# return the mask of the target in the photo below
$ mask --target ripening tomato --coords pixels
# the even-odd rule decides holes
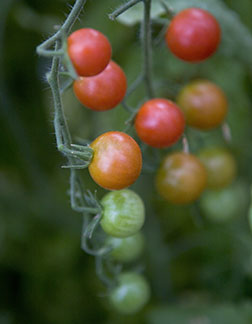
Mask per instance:
[[[117,106],[121,102],[125,95],[127,87],[127,82],[126,77],[123,70],[115,62],[111,61],[106,68],[100,74],[90,77],[81,77],[75,81],[73,86],[74,92],[79,101],[85,106],[93,110],[98,111],[104,111],[109,110]]]
[[[189,203],[197,199],[206,187],[207,181],[207,175],[206,170],[204,166],[197,157],[194,156],[194,155],[182,152],[175,152],[166,156],[157,172],[156,179],[156,185],[157,189],[161,196],[170,202],[176,204],[182,204]]]
[[[109,62],[111,58],[112,52],[111,46],[107,38],[100,32],[96,30],[89,28],[84,28],[78,30],[74,32],[68,37],[67,42],[68,49],[68,54],[76,71],[79,76],[85,76],[85,77],[97,75],[105,69]]]
[[[202,130],[208,130],[214,128],[218,126],[223,122],[225,118],[227,113],[228,105],[226,97],[224,93],[218,86],[211,82],[207,80],[197,80],[193,81],[184,87],[180,92],[177,98],[177,103],[183,111],[185,115],[186,121],[188,125],[196,128]]]
[[[138,112],[135,121],[135,128],[138,135],[141,140],[147,144],[154,147],[161,148],[167,147],[173,145],[181,136],[184,130],[185,124],[185,120],[183,114],[176,104],[171,101],[166,99],[156,98],[145,102]]]
[[[221,36],[221,31],[219,23],[212,14],[205,10],[198,8],[189,8],[180,12],[172,19],[170,24],[167,29],[165,39],[167,45],[173,54],[179,58],[188,62],[199,62],[211,56],[216,50],[220,42]]]
[[[232,154],[228,150],[221,148],[212,147],[204,149],[200,152],[198,156],[199,158],[206,168],[208,177],[208,187],[212,189],[219,189],[224,187],[230,184],[235,178],[237,169],[236,162]]]
[[[109,235],[120,238],[126,238],[137,233],[142,227],[144,223],[145,215],[145,211],[143,202],[139,195],[133,191],[128,189],[123,190],[115,191],[110,192],[103,197],[101,204],[103,208],[103,212],[102,217],[100,224],[104,231]],[[127,253],[130,254],[131,252]]]
[[[150,288],[148,283],[145,278],[141,275],[133,272],[123,272],[118,277],[118,284],[111,292],[109,298],[110,302],[116,311],[123,314],[132,314],[137,312],[141,310],[148,301],[150,297]]]
[[[134,183],[140,174],[142,166],[142,156],[140,148],[133,138],[125,133],[116,131],[110,131],[112,132],[107,132],[101,135],[92,142],[90,146],[94,151],[93,158],[88,168],[91,176],[97,184],[104,188],[112,190],[117,190],[125,188]]]
[[[144,248],[144,237],[142,233],[141,232],[137,232],[136,234],[128,237],[122,238],[112,237],[108,237],[106,241],[106,245],[110,246],[114,249],[110,252],[111,257],[115,260],[121,262],[129,262],[133,261],[138,258],[141,254]]]

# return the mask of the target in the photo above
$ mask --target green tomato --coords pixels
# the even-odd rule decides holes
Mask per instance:
[[[101,201],[103,208],[103,213],[101,221],[101,225],[104,231],[108,234],[112,236],[121,238],[126,237],[133,235],[139,231],[144,224],[145,214],[144,205],[142,200],[134,191],[127,189],[117,191],[113,191],[105,195]]]
[[[237,216],[244,212],[247,205],[248,201],[249,192],[247,187],[243,184],[239,183],[235,183],[235,184],[224,189],[215,191],[213,190],[206,191],[202,196],[200,200],[200,205],[207,218],[213,221],[218,222],[224,222]]]
[[[236,175],[237,169],[236,162],[232,154],[227,150],[223,148],[213,147],[209,147],[211,148],[206,148],[200,152],[198,157],[204,165],[206,169],[208,178],[208,187],[211,189],[220,189],[232,183]]]
[[[118,278],[118,284],[111,292],[110,297],[109,295],[110,302],[116,311],[123,314],[131,314],[135,313],[141,309],[148,301],[150,297],[150,289],[149,285],[146,280],[142,275],[132,272],[126,272],[120,274]]]
[[[124,238],[108,237],[106,244],[112,247],[113,249],[110,254],[113,258],[115,260],[121,262],[130,262],[138,258],[142,252],[144,248],[144,238],[143,233],[139,232],[134,235],[129,237]]]

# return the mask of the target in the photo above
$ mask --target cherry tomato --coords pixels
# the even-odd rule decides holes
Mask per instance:
[[[207,183],[207,174],[205,168],[198,158],[191,154],[180,152],[176,152],[166,156],[157,172],[156,179],[156,185],[157,189],[161,196],[167,200],[172,203],[178,204],[182,204],[189,203],[197,199],[205,188]]]
[[[237,182],[226,188],[218,190],[209,190],[205,191],[200,200],[200,206],[206,217],[210,220],[214,222],[223,222],[228,221],[235,217],[238,217],[247,212],[247,208],[249,200],[249,190],[244,183]]]
[[[85,106],[93,110],[98,111],[104,111],[109,110],[117,106],[121,102],[125,95],[127,87],[127,82],[126,77],[122,69],[115,62],[111,61],[106,68],[99,74],[92,77],[81,77],[74,81],[73,88],[76,96],[81,103]]]
[[[216,148],[208,148],[201,151],[198,156],[206,168],[208,177],[208,187],[214,189],[219,189],[224,187],[230,184],[234,179],[236,175],[236,162],[234,158],[226,149],[220,148]]]
[[[211,56],[216,50],[220,42],[221,34],[221,30],[219,24],[213,15],[207,11],[199,8],[188,8],[178,13],[172,20],[167,29],[165,39],[167,45],[173,54],[179,58],[188,62],[199,62]]]
[[[222,123],[225,118],[227,113],[228,105],[226,97],[224,93],[218,86],[213,83],[206,80],[198,80],[190,83],[183,88],[180,92],[177,99],[177,103],[183,111],[185,115],[186,121],[188,125],[197,128],[201,130],[206,130],[214,128],[218,126]]]
[[[134,183],[140,174],[142,166],[142,155],[139,146],[132,137],[123,132],[111,131],[101,135],[92,142],[90,146],[94,151],[93,158],[89,166],[90,175],[97,184],[104,188],[112,190],[117,190],[125,188]]]
[[[111,46],[107,38],[100,32],[96,30],[89,28],[84,28],[78,30],[74,32],[69,36],[67,40],[68,50],[68,54],[76,71],[79,76],[93,76],[103,71],[108,64],[111,58],[112,52]]]
[[[141,310],[148,301],[150,297],[150,288],[148,283],[145,278],[141,275],[133,272],[127,272],[121,273],[118,277],[118,284],[111,292],[109,298],[110,302],[116,311],[123,314],[132,314],[137,312]]]
[[[137,114],[135,121],[135,128],[138,135],[141,140],[147,144],[154,147],[161,148],[170,146],[178,140],[182,134],[185,126],[185,122],[183,114],[176,104],[171,101],[164,99],[156,98],[158,99],[152,99],[144,103]]]
[[[112,247],[113,249],[110,254],[113,259],[120,262],[129,262],[133,261],[138,258],[141,254],[143,250],[144,246],[144,238],[143,233],[139,232],[134,235],[124,238],[108,237],[106,241],[107,245]]]
[[[145,215],[144,205],[142,200],[138,194],[133,191],[128,189],[123,190],[111,192],[105,195],[101,201],[103,208],[103,213],[101,221],[101,225],[104,231],[108,234],[114,237],[124,238],[136,234],[140,230],[144,223]]]

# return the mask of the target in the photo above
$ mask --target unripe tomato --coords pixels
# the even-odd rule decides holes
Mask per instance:
[[[201,130],[206,130],[211,129],[218,126],[223,122],[225,118],[227,113],[228,105],[226,97],[224,93],[218,86],[211,82],[207,80],[198,80],[190,83],[183,88],[180,92],[177,98],[177,103],[183,111],[185,115],[186,121],[188,125],[197,128]]]
[[[125,95],[127,87],[127,82],[125,74],[123,70],[115,62],[111,61],[106,67],[100,74],[90,77],[81,77],[74,81],[73,89],[76,96],[81,103],[85,106],[93,110],[98,111],[104,111],[109,110],[117,106],[121,102]]]
[[[127,187],[134,183],[140,174],[142,166],[142,154],[139,146],[132,137],[123,132],[111,131],[101,135],[92,142],[90,146],[94,151],[93,158],[88,168],[91,176],[96,183],[105,189],[116,190],[122,189]]]
[[[152,99],[144,103],[138,112],[135,121],[135,128],[138,135],[141,140],[147,144],[154,147],[161,148],[170,146],[176,142],[180,137],[184,130],[185,125],[185,121],[184,116],[180,109],[173,102],[166,99],[156,98],[158,99]]]
[[[107,38],[100,32],[96,30],[89,28],[84,28],[78,30],[74,32],[69,36],[67,40],[68,50],[68,54],[76,71],[79,76],[93,76],[98,74],[103,71],[108,64],[111,58],[112,52],[111,46]]]
[[[178,13],[172,20],[167,29],[165,39],[167,45],[173,54],[179,58],[188,62],[199,62],[211,56],[216,50],[220,42],[221,34],[220,26],[214,16],[207,11],[199,8],[188,8]]]
[[[145,211],[143,202],[139,195],[133,191],[128,189],[123,190],[111,192],[105,195],[101,201],[103,208],[103,213],[102,218],[100,223],[104,231],[108,234],[114,237],[124,238],[136,234],[140,230],[144,223],[145,215]]]
[[[184,204],[189,203],[197,199],[205,188],[207,183],[207,174],[205,168],[198,158],[191,154],[180,152],[176,152],[166,156],[157,172],[156,179],[156,185],[157,189],[161,196],[170,202],[176,204]]]
[[[140,311],[143,307],[148,301],[150,297],[150,289],[149,285],[146,280],[142,275],[132,272],[126,272],[120,274],[118,278],[118,286],[112,290],[109,298],[110,302],[116,311],[123,314],[132,314]]]
[[[236,162],[234,158],[226,149],[220,148],[216,148],[207,148],[201,151],[198,156],[206,168],[207,172],[208,180],[208,187],[212,189],[219,189],[224,187],[230,184],[234,179],[236,175]]]
[[[108,237],[106,241],[106,245],[111,246],[113,249],[110,254],[113,259],[120,262],[129,262],[133,261],[138,258],[141,254],[143,250],[144,246],[144,238],[143,233],[139,232],[134,235],[124,238]]]
[[[206,190],[200,199],[200,206],[206,217],[210,220],[214,222],[224,222],[230,220],[235,217],[239,217],[246,209],[248,204],[249,198],[249,191],[247,187],[242,183],[239,182],[223,189],[217,190]]]

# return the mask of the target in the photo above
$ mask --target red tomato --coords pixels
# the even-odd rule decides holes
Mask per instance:
[[[74,81],[74,91],[76,96],[81,103],[85,106],[93,110],[98,111],[102,111],[109,110],[117,106],[122,100],[126,92],[127,86],[127,82],[126,77],[122,69],[115,62],[111,61],[110,62],[103,72],[97,75],[92,77],[81,77]]]
[[[207,130],[219,126],[224,120],[226,116],[228,107],[228,103],[226,97],[224,93],[218,86],[211,82],[207,80],[197,80],[190,83],[183,88],[180,92],[177,99],[177,103],[184,112],[187,124],[193,127],[203,130]]]
[[[157,172],[156,179],[156,186],[159,193],[167,200],[172,203],[177,204],[184,204],[189,203],[197,199],[205,188],[207,184],[207,173],[205,168],[198,158],[191,154],[180,152],[176,152],[166,156]]]
[[[144,104],[140,109],[136,117],[135,121],[135,125],[136,131],[140,139],[147,144],[154,147],[161,148],[170,146],[178,140],[182,134],[185,126],[185,122],[183,114],[176,104],[171,101],[164,99],[156,98],[158,99],[153,99],[146,102]]]
[[[190,62],[199,62],[211,56],[216,50],[220,42],[221,34],[221,30],[219,24],[213,15],[209,13],[209,12],[199,8],[188,8],[178,13],[172,20],[166,31],[166,44],[174,55],[183,60]]]
[[[111,190],[117,190],[125,188],[134,183],[140,174],[142,166],[142,155],[139,146],[134,139],[125,133],[116,131],[111,131],[101,135],[92,142],[90,146],[94,151],[94,155],[90,165],[89,166],[89,172],[94,181],[102,187]]]
[[[100,32],[96,30],[89,28],[84,28],[78,30],[74,32],[69,36],[67,40],[68,50],[68,54],[76,71],[79,76],[93,76],[103,71],[109,62],[111,58],[112,52],[111,46],[107,38]]]

